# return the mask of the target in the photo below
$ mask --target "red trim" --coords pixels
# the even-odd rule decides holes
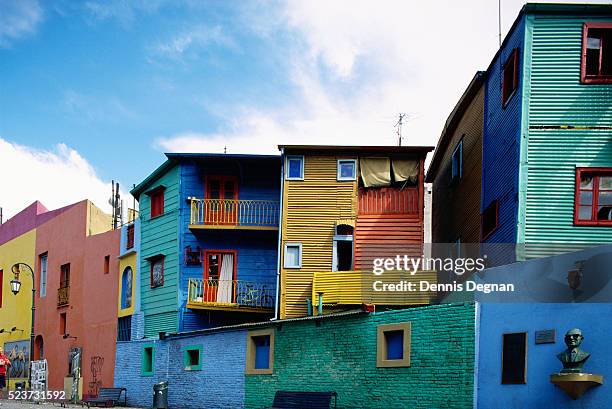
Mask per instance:
[[[608,84],[612,83],[612,75],[605,75],[591,76],[587,77],[586,72],[587,39],[589,29],[608,29],[612,30],[612,22],[588,22],[583,24],[582,43],[581,65],[580,72],[580,82],[586,84]],[[599,68],[601,71],[601,62],[603,55],[603,40],[600,49],[600,59]]]
[[[494,201],[489,204],[489,206],[485,209],[481,215],[481,234],[482,240],[483,242],[489,238],[499,227],[499,199],[495,199]],[[493,204],[495,207],[495,227],[489,232],[485,235],[484,234],[484,215],[487,211]]]
[[[164,275],[165,261],[165,255],[160,255],[149,258],[150,268],[150,288],[156,288],[161,287],[164,285],[165,273]],[[162,264],[162,271],[161,273],[162,277],[161,284],[154,286],[153,285],[153,265],[160,260],[161,260]]]
[[[149,193],[150,201],[150,218],[152,219],[160,216],[164,214],[164,206],[165,196],[164,194],[165,188],[161,189],[157,189]]]
[[[518,48],[514,48],[512,52],[508,57],[503,67],[502,72],[502,107],[505,108],[510,100],[516,92],[518,88],[519,76],[519,63]],[[512,88],[507,95],[506,93],[506,87],[505,81],[506,77],[505,73],[507,68],[510,63],[513,63],[513,68],[514,72]]]
[[[612,220],[597,220],[597,214],[599,195],[599,176],[606,175],[612,176],[612,167],[599,167],[587,168],[583,167],[581,168],[576,168],[575,186],[574,205],[574,225],[579,226],[601,226],[608,227],[612,226]],[[592,212],[591,215],[591,220],[580,220],[579,217],[580,203],[579,199],[580,193],[580,181],[583,173],[593,174],[592,202],[591,207]]]
[[[234,262],[233,275],[232,280],[236,280],[237,270],[237,250],[204,250],[204,267],[203,276],[204,280],[208,280],[208,269],[209,265],[208,258],[209,253],[212,254],[234,254]],[[220,261],[219,269],[221,269],[221,259]]]
[[[205,183],[205,198],[210,199],[210,180],[219,180],[219,199],[229,199],[225,197],[225,183],[231,180],[234,184],[234,196],[230,199],[238,200],[239,190],[238,178],[235,176],[215,175],[206,176]],[[217,211],[213,211],[213,205],[206,210],[216,213],[219,212],[218,217],[212,217],[212,220],[218,220],[227,221],[222,224],[237,225],[238,211],[237,206],[233,206],[230,211],[234,214],[228,216],[225,214],[227,211],[225,206],[220,206]]]

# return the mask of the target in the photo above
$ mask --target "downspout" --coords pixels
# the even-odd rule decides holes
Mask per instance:
[[[280,187],[279,210],[279,227],[278,234],[277,257],[277,264],[276,287],[275,308],[275,312],[273,320],[278,320],[279,316],[280,302],[280,285],[282,242],[282,224],[283,210],[284,202],[283,204],[284,181],[284,148],[280,148],[281,164],[281,170],[280,174],[281,178]]]

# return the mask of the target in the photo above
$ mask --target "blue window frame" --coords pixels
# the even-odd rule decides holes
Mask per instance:
[[[304,180],[304,156],[287,156],[286,163],[286,180]]]

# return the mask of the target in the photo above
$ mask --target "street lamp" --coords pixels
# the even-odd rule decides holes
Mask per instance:
[[[32,387],[32,377],[31,364],[34,358],[34,334],[35,312],[35,286],[34,273],[31,267],[25,263],[16,263],[10,268],[14,275],[14,279],[10,283],[12,292],[16,295],[19,293],[21,287],[21,283],[19,279],[20,273],[25,269],[29,274],[32,280],[31,322],[30,347],[30,367],[28,373],[28,379],[30,391]]]

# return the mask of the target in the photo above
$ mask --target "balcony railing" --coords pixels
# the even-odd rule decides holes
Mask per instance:
[[[191,198],[191,212],[190,227],[215,228],[251,228],[278,229],[279,219],[279,202],[275,201],[259,200],[208,199],[203,199]]]
[[[60,307],[65,306],[69,304],[69,293],[70,287],[68,286],[63,286],[58,289],[57,302],[57,306]]]
[[[418,214],[419,210],[419,193],[417,188],[410,187],[402,189],[398,188],[360,188],[359,193],[359,214]]]
[[[198,309],[218,309],[261,310],[264,312],[273,310],[275,303],[274,299],[275,293],[275,287],[272,285],[250,281],[236,280],[224,280],[210,279],[206,280],[198,279],[188,279],[188,298],[187,307]]]
[[[323,305],[359,305],[363,303],[394,306],[429,304],[436,294],[430,291],[420,291],[420,282],[424,281],[433,284],[437,283],[437,273],[433,271],[418,271],[413,275],[404,271],[385,271],[381,276],[376,276],[370,271],[339,271],[335,272],[317,272],[313,274],[311,302],[316,306],[319,302],[319,297],[322,292]],[[407,286],[413,283],[413,290],[400,291],[385,289],[384,285],[396,284],[401,282]]]

